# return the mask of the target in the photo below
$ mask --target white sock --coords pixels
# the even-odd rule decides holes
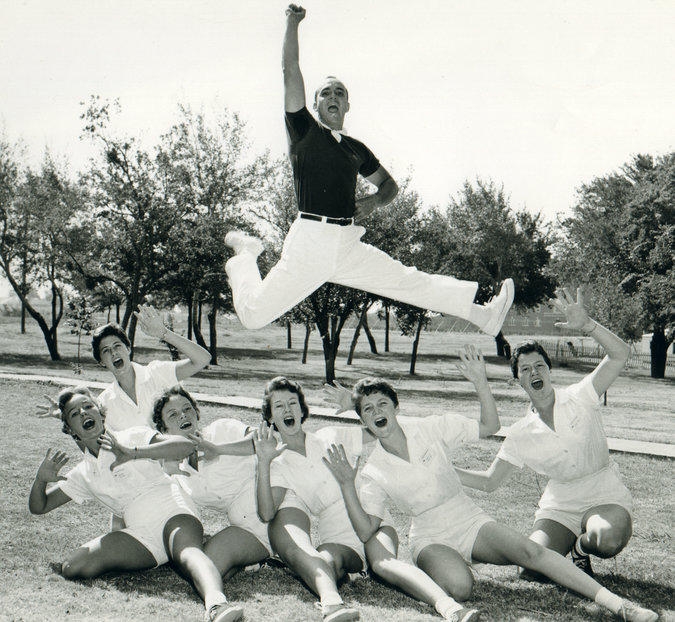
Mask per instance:
[[[596,603],[605,607],[616,614],[621,610],[623,599],[619,596],[615,594],[603,587],[599,590],[594,599]]]
[[[324,595],[321,599],[321,607],[330,607],[343,604],[343,601],[340,596],[337,592],[331,592]]]
[[[206,594],[204,599],[206,612],[210,610],[212,606],[227,602],[225,595],[219,591],[213,591]]]
[[[455,601],[452,597],[448,596],[440,599],[435,603],[435,608],[438,613],[445,618],[446,618],[451,614],[462,609],[464,607]]]

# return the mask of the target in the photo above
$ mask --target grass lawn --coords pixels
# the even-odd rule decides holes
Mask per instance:
[[[143,573],[112,576],[85,582],[68,582],[51,570],[51,563],[61,561],[67,551],[107,530],[109,515],[94,504],[81,507],[71,503],[45,516],[30,516],[26,501],[35,471],[48,446],[67,450],[74,463],[79,453],[72,440],[61,433],[59,423],[32,417],[44,394],[59,390],[49,383],[0,380],[4,407],[0,412],[3,458],[0,471],[5,490],[0,502],[0,546],[3,553],[4,580],[0,594],[0,620],[200,620],[203,609],[199,599],[186,582],[166,567]],[[602,584],[662,613],[662,618],[675,620],[672,536],[673,529],[672,460],[614,453],[635,502],[634,537],[617,559],[594,562]],[[337,368],[338,378],[348,384],[365,375],[383,375],[400,387],[402,410],[411,415],[451,410],[475,416],[478,406],[470,386],[453,368],[454,353],[463,341],[478,343],[486,354],[493,351],[493,340],[481,335],[424,334],[416,377],[407,376],[410,341],[395,334],[391,352],[377,357],[366,352],[361,343],[353,366],[347,367],[341,352]],[[310,403],[320,405],[323,365],[318,338],[313,335],[308,365],[300,365],[301,331],[295,331],[296,350],[285,350],[285,332],[277,326],[253,332],[241,330],[235,321],[222,323],[219,364],[185,383],[192,390],[233,395],[260,396],[264,381],[277,374],[290,375],[304,383]],[[478,566],[471,603],[483,610],[483,620],[610,620],[612,616],[564,589],[518,581],[513,567]],[[672,415],[673,380],[653,381],[641,373],[621,377],[609,392],[609,405],[602,411],[609,436],[675,443],[675,426]],[[244,606],[248,620],[297,621],[321,619],[313,604],[316,598],[285,570],[265,567],[259,573],[240,573],[224,586],[229,599]],[[75,336],[61,334],[61,350],[65,361],[49,363],[41,336],[31,321],[28,335],[17,335],[18,318],[0,318],[0,370],[75,377],[70,363],[75,361]],[[358,607],[364,620],[402,622],[440,619],[427,607],[371,580],[360,580],[342,587],[344,599]],[[544,481],[526,469],[493,495],[470,492],[477,502],[496,518],[527,534]],[[523,415],[525,401],[521,389],[509,382],[505,363],[489,358],[488,372],[505,424]],[[462,451],[455,460],[459,467],[488,465],[498,448],[498,441],[485,440]],[[201,413],[205,424],[219,417],[235,417],[257,424],[258,413],[206,405]],[[140,335],[136,360],[144,362],[153,358],[168,358],[168,352]],[[83,380],[109,380],[108,374],[93,363],[85,337]],[[567,385],[581,377],[580,370],[556,368],[553,381]],[[407,522],[393,512],[402,542],[401,556],[407,558]],[[215,512],[204,515],[207,533],[214,533],[222,524]],[[312,428],[331,423],[311,418],[306,425]],[[347,348],[351,332],[342,337]]]

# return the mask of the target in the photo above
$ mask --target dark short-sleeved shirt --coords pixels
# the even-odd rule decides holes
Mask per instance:
[[[289,144],[289,154],[293,170],[295,191],[299,210],[324,216],[347,218],[353,217],[355,209],[355,195],[357,174],[367,177],[376,172],[380,165],[379,161],[363,143],[349,136],[344,135],[339,143],[333,136],[330,130],[320,125],[304,106],[298,112],[286,112],[285,120]]]

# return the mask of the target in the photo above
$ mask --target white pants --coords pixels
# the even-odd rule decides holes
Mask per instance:
[[[285,240],[280,260],[262,281],[255,258],[249,253],[238,254],[227,262],[226,269],[233,295],[234,306],[242,324],[249,329],[261,328],[295,306],[326,282],[330,282],[361,290],[423,308],[467,319],[477,290],[477,283],[458,280],[450,276],[428,274],[404,265],[377,248],[359,241],[366,231],[362,226],[342,226],[298,218],[292,225]]]

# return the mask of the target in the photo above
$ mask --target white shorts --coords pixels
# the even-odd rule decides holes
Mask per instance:
[[[268,525],[262,522],[257,514],[257,510],[255,486],[251,485],[242,490],[240,494],[230,499],[225,509],[230,525],[238,527],[250,533],[256,537],[267,550],[269,555],[273,555],[272,547],[269,541],[268,532]]]
[[[364,571],[367,568],[364,545],[356,533],[349,518],[344,502],[340,501],[333,504],[321,512],[317,518],[318,544],[331,543],[343,545],[352,549],[360,558],[362,562]]]
[[[439,544],[447,546],[460,554],[469,565],[472,560],[472,552],[477,535],[484,524],[495,520],[480,508],[465,494],[461,492],[445,503],[413,517],[409,533],[409,541],[413,563],[417,564],[418,555],[426,547],[433,544]]]
[[[621,480],[618,465],[611,460],[606,468],[587,476],[566,482],[550,480],[547,485],[539,502],[539,508],[535,514],[535,521],[545,519],[554,521],[564,526],[577,536],[581,534],[582,528],[582,518],[587,511],[594,507],[607,504],[616,504],[626,509],[632,515],[632,496]]]
[[[163,532],[165,524],[173,517],[180,514],[191,515],[199,519],[197,508],[191,499],[176,482],[165,485],[161,485],[133,502],[124,512],[125,527],[122,531],[130,535],[146,547],[153,555],[158,566],[168,562],[168,557],[164,544]]]
[[[317,540],[312,542],[316,548],[323,544],[339,544],[351,548],[361,559],[363,566],[363,571],[367,569],[364,545],[359,538],[353,528],[343,501],[337,501],[323,510],[319,515],[313,514],[305,503],[291,490],[287,490],[284,502],[279,509],[286,507],[295,507],[302,511],[315,521]],[[289,504],[285,505],[288,498]],[[288,493],[292,493],[290,499]]]

